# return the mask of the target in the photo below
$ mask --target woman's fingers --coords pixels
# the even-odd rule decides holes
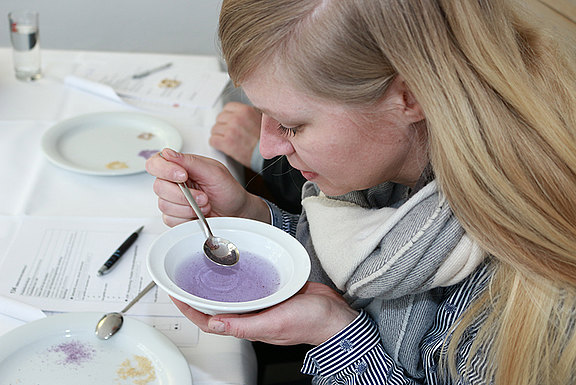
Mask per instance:
[[[191,321],[195,324],[202,330],[206,332],[209,332],[208,322],[211,317],[194,309],[188,305],[172,297],[171,298],[172,300],[177,307],[181,312],[184,315]]]
[[[165,149],[159,153],[154,155],[146,161],[146,171],[150,174],[158,178],[174,182],[186,182],[188,179],[188,175],[184,167],[170,160],[176,157],[173,155],[176,154],[173,150]]]
[[[177,184],[161,179],[156,179],[153,186],[154,191],[158,197],[158,207],[164,216],[164,223],[171,227],[186,221],[197,218],[196,215]],[[206,194],[200,191],[192,189],[191,192],[204,215],[206,215],[210,212],[211,208],[207,198]]]

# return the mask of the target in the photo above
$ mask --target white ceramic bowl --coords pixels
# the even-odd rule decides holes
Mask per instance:
[[[218,217],[207,219],[213,234],[231,241],[238,247],[241,259],[243,251],[253,253],[272,262],[280,276],[279,289],[269,296],[255,300],[243,302],[223,302],[205,299],[191,294],[180,288],[174,281],[175,272],[183,262],[202,250],[205,237],[198,221],[187,222],[169,229],[158,238],[151,246],[147,256],[147,266],[152,279],[171,296],[206,314],[233,313],[243,313],[266,308],[284,301],[299,291],[308,279],[310,268],[309,256],[303,246],[293,237],[276,227],[261,222],[240,218]]]

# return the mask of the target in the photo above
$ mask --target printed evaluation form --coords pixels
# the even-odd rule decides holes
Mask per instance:
[[[21,226],[13,242],[8,249],[4,260],[0,262],[0,294],[49,311],[118,311],[152,280],[146,268],[146,254],[151,244],[162,233],[162,228],[147,225],[136,242],[116,264],[110,272],[102,277],[97,275],[98,269],[127,237],[137,228],[142,225],[142,221],[93,218],[65,219],[44,217],[46,218],[23,218]],[[156,287],[131,309],[131,314],[162,315],[176,315],[180,314],[165,292]]]

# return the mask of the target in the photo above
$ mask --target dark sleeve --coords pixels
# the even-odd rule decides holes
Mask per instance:
[[[275,199],[275,203],[281,208],[292,213],[301,213],[301,190],[302,186],[306,180],[301,174],[290,165],[284,156],[269,159],[265,159],[261,174],[266,186]]]

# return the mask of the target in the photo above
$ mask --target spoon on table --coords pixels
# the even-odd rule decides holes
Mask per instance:
[[[123,314],[125,313],[137,302],[149,291],[156,285],[154,281],[152,281],[129,303],[126,306],[126,307],[119,312],[114,312],[105,314],[99,321],[96,326],[95,333],[98,338],[106,340],[113,336],[122,326],[123,322]]]
[[[200,220],[201,226],[206,236],[206,240],[203,246],[203,249],[205,256],[218,265],[231,266],[237,263],[239,259],[239,252],[237,247],[230,241],[219,237],[215,237],[211,231],[209,226],[205,218],[196,202],[187,186],[183,183],[178,183],[179,186],[190,205]]]

